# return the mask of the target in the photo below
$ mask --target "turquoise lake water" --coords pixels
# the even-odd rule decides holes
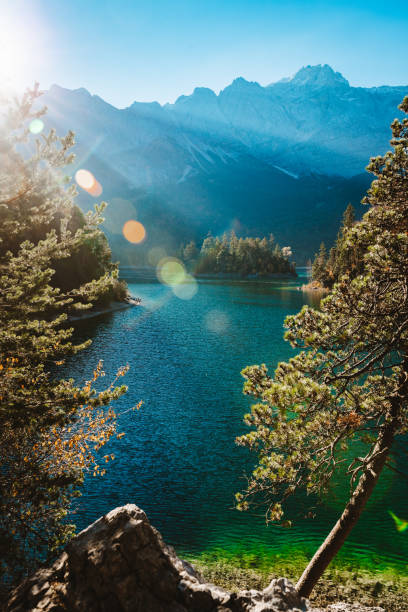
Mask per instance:
[[[300,493],[292,503],[291,516],[295,525],[290,529],[265,525],[262,514],[241,513],[234,509],[234,493],[244,487],[244,472],[249,472],[254,459],[248,451],[234,445],[234,438],[247,430],[242,419],[251,402],[242,393],[241,369],[249,364],[265,363],[272,368],[294,353],[283,339],[283,322],[286,315],[296,313],[310,298],[296,288],[305,279],[264,281],[199,281],[197,294],[190,300],[176,298],[169,288],[153,282],[145,282],[126,269],[123,273],[131,293],[142,298],[142,305],[114,313],[84,320],[77,324],[77,337],[92,337],[93,345],[70,362],[68,373],[79,381],[87,379],[98,360],[103,359],[108,382],[120,365],[130,364],[130,370],[125,379],[130,391],[119,402],[119,409],[143,401],[142,408],[123,417],[120,427],[127,435],[109,445],[116,458],[103,478],[87,478],[73,518],[80,529],[116,506],[134,502],[145,510],[151,521],[180,554],[214,553],[221,556],[253,555],[264,558],[277,553],[313,553],[338,517],[348,490],[348,483],[341,479],[330,497],[319,502],[316,519],[302,518],[313,500]],[[381,568],[390,564],[405,572],[408,550],[408,532],[398,534],[387,511],[392,510],[400,517],[408,519],[407,483],[390,472],[383,476],[372,499],[342,553],[360,562]]]

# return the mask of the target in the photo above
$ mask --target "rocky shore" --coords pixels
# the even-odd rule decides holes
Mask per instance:
[[[132,306],[138,306],[141,302],[140,298],[136,298],[129,296],[126,300],[122,301],[111,301],[108,305],[100,307],[96,306],[88,310],[85,310],[76,314],[68,316],[68,321],[72,322],[95,317],[97,316],[114,312],[128,308]]]
[[[371,609],[383,609],[387,612],[408,612],[408,577],[389,572],[377,572],[359,567],[354,569],[350,563],[349,567],[334,566],[329,568],[320,579],[310,598],[310,605],[317,610],[331,610],[330,606],[342,601],[350,605],[356,602]],[[275,576],[285,575],[295,583],[304,568],[305,560],[302,565],[290,558],[285,563],[282,559],[274,565],[273,562],[269,570],[263,570],[239,566],[238,561],[212,559],[208,558],[201,558],[189,559],[197,570],[201,573],[206,581],[213,582],[229,590],[237,591],[243,588],[263,589]]]
[[[301,290],[305,292],[313,292],[324,295],[329,293],[329,289],[326,287],[322,286],[320,282],[315,280],[313,280],[301,286]]]
[[[151,526],[144,512],[134,504],[114,509],[76,536],[68,545],[65,551],[50,568],[39,570],[14,590],[4,608],[5,612],[108,612],[353,612],[389,612],[389,608],[367,607],[357,602],[337,602],[325,607],[315,607],[303,598],[299,597],[292,583],[285,578],[274,578],[265,589],[248,589],[232,592],[208,582],[187,562],[179,559],[172,548],[166,545],[157,530]]]

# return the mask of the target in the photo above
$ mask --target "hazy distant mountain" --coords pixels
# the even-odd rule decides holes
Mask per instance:
[[[316,250],[322,237],[329,242],[334,238],[340,216],[349,200],[357,205],[371,179],[364,171],[370,156],[387,151],[390,135],[389,124],[399,113],[397,106],[408,93],[408,86],[364,88],[351,87],[341,74],[324,65],[302,68],[293,78],[281,80],[266,87],[239,77],[217,95],[209,88],[196,88],[190,96],[180,96],[174,104],[136,103],[125,109],[117,109],[84,89],[70,91],[54,85],[42,99],[48,107],[47,124],[64,131],[70,128],[75,131],[78,143],[75,169],[83,166],[94,173],[104,188],[103,197],[111,202],[105,225],[114,249],[124,263],[137,263],[149,248],[160,245],[172,249],[183,240],[202,237],[210,228],[215,233],[234,228],[242,234],[274,232],[281,245],[291,244],[298,262],[302,261]],[[128,247],[121,235],[121,227],[128,218],[138,218],[146,225],[148,238],[142,247]],[[82,193],[81,200],[85,208],[92,206],[93,198]]]

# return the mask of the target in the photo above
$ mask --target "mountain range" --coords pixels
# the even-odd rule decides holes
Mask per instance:
[[[272,232],[282,246],[291,245],[297,263],[303,263],[314,254],[323,238],[330,246],[336,234],[342,213],[350,200],[356,207],[359,215],[362,211],[360,201],[372,178],[364,171],[370,156],[382,154],[389,148],[390,122],[401,114],[397,107],[408,92],[408,86],[352,87],[344,77],[327,65],[303,67],[292,77],[265,86],[239,78],[217,94],[209,88],[197,87],[191,95],[182,95],[172,104],[134,102],[129,108],[118,109],[84,89],[71,90],[53,85],[40,100],[49,108],[45,118],[46,128],[55,127],[59,133],[72,129],[76,135],[76,160],[71,174],[81,167],[90,170],[104,188],[102,197],[110,203],[106,214],[105,229],[114,252],[123,264],[144,264],[149,248],[161,246],[171,253],[183,242],[202,239],[210,229],[214,235],[233,229],[240,235],[265,235]],[[143,245],[130,245],[122,236],[122,225],[130,218],[139,220],[145,225],[147,236]],[[81,189],[80,204],[85,209],[91,208],[96,200]]]

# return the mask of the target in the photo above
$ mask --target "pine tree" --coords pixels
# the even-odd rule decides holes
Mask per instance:
[[[201,247],[200,254],[202,255],[206,255],[209,251],[213,249],[215,241],[213,236],[212,236],[211,232],[208,232],[207,236],[204,240]]]
[[[86,309],[112,290],[117,278],[117,268],[107,261],[107,251],[103,253],[104,260],[99,262],[98,275],[64,290],[55,283],[56,267],[95,247],[97,260],[105,243],[99,228],[101,207],[84,218],[73,207],[74,190],[63,179],[59,169],[72,160],[70,150],[74,140],[72,132],[60,139],[52,131],[31,147],[27,125],[43,111],[33,112],[32,107],[39,94],[37,86],[22,98],[10,112],[0,134],[0,408],[0,579],[8,585],[49,557],[71,536],[74,527],[65,520],[71,501],[83,479],[84,471],[101,472],[96,459],[97,452],[116,432],[116,415],[109,403],[124,393],[127,388],[113,384],[106,389],[96,391],[93,383],[103,375],[102,364],[96,364],[89,381],[79,388],[72,380],[64,380],[55,373],[69,355],[74,355],[90,343],[72,343],[72,329],[66,326],[67,312]],[[117,380],[126,372],[122,367],[117,374]]]
[[[351,229],[355,222],[355,211],[353,205],[349,203],[343,215],[343,220],[342,225],[345,231]]]
[[[333,273],[328,286],[332,286],[346,271],[350,276],[357,274],[356,264],[358,259],[362,260],[362,253],[359,258],[356,254],[356,246],[354,245],[348,244],[346,236],[347,236],[349,230],[353,227],[355,220],[355,212],[353,207],[350,203],[346,209],[343,216],[342,224],[338,233],[335,249],[335,255],[332,268]]]
[[[324,285],[327,276],[326,267],[327,262],[326,260],[327,256],[326,249],[324,242],[322,242],[319,249],[319,253],[315,257],[315,259],[312,265],[312,279],[317,281]]]
[[[184,261],[189,262],[191,262],[195,260],[198,256],[199,251],[198,250],[195,241],[191,241],[184,247],[183,251],[183,255],[182,256]]]
[[[353,205],[349,203],[343,215],[342,223],[338,232],[335,244],[330,250],[329,257],[326,261],[326,252],[321,250],[315,257],[312,267],[312,280],[319,281],[325,288],[332,288],[335,282],[337,282],[343,274],[347,272],[351,276],[356,276],[361,272],[363,259],[362,245],[351,244],[347,240],[348,231],[355,225],[355,213]]]
[[[327,298],[322,301],[320,311],[305,306],[299,314],[286,318],[286,339],[301,351],[288,362],[279,364],[272,379],[264,365],[247,367],[242,373],[246,379],[244,391],[258,399],[245,421],[254,430],[238,439],[238,443],[256,451],[260,459],[245,492],[238,495],[239,507],[245,510],[253,499],[267,502],[267,520],[282,521],[286,501],[300,486],[317,495],[327,490],[333,476],[343,469],[350,475],[351,495],[338,521],[311,560],[297,584],[298,593],[307,597],[327,566],[339,550],[360,516],[384,468],[391,464],[390,451],[408,430],[408,119],[392,123],[394,150],[371,160],[367,169],[376,176],[365,199],[370,208],[361,221],[344,231],[344,241],[350,248],[361,250],[363,261],[362,273],[356,276],[346,271]],[[399,108],[408,114],[408,96]]]

